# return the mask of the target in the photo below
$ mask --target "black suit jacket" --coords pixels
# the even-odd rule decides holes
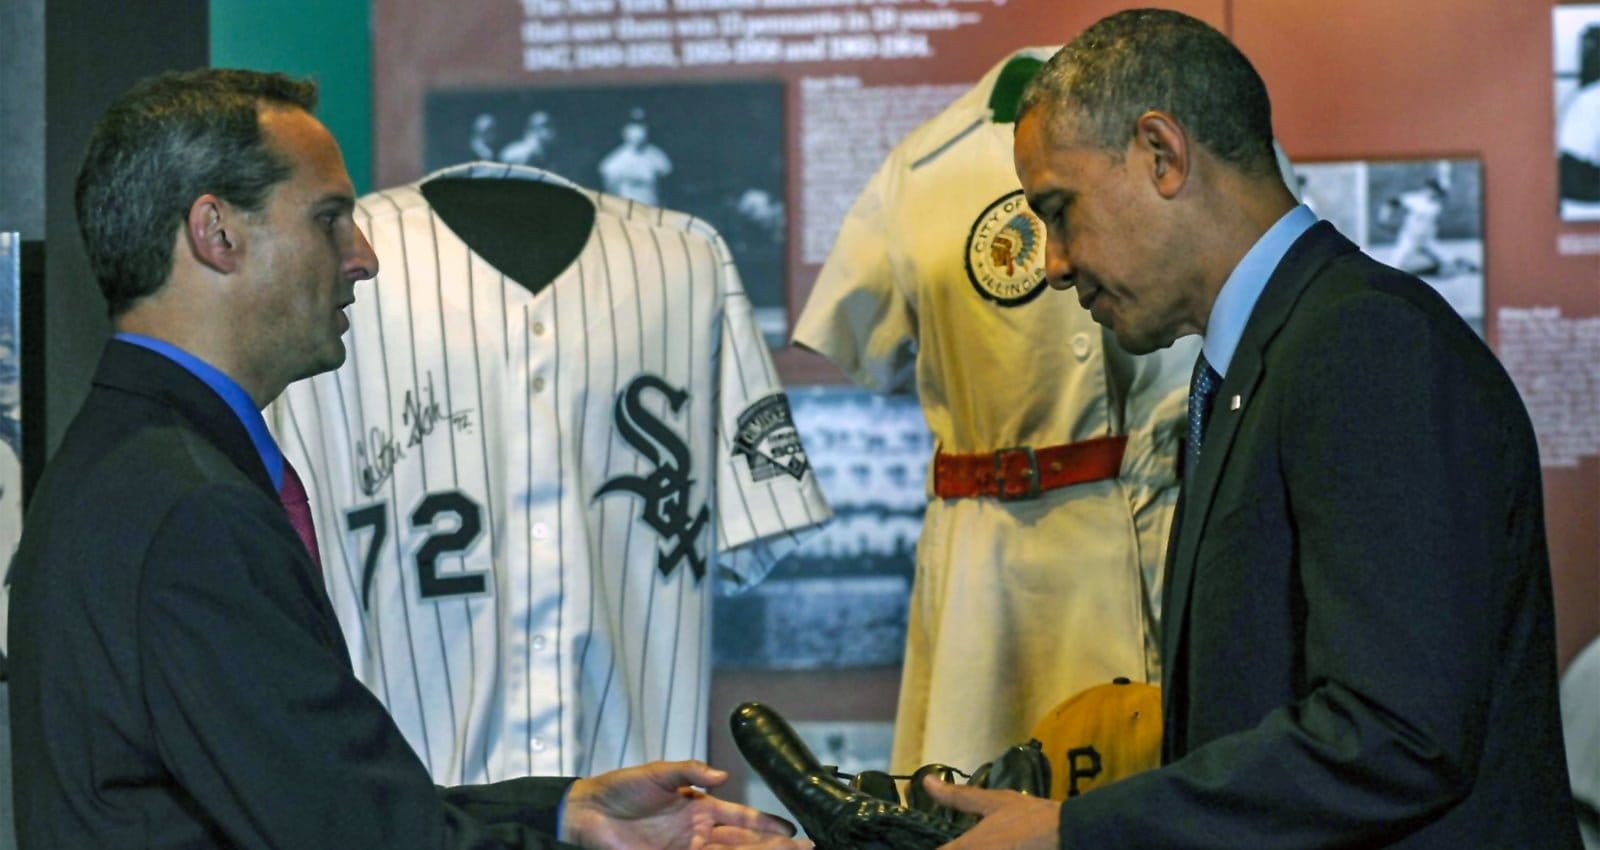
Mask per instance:
[[[1169,558],[1163,632],[1166,766],[1065,803],[1061,815],[1062,847],[1109,848],[1578,848],[1560,734],[1552,606],[1538,458],[1532,428],[1516,390],[1490,351],[1431,287],[1368,258],[1324,222],[1299,237],[1273,275],[1253,311],[1216,400],[1201,456],[1180,502]]]
[[[92,391],[39,484],[12,570],[10,691],[18,836],[20,848],[338,848],[549,847],[554,810],[570,780],[520,780],[473,788],[437,789],[378,701],[353,677],[341,632],[310,559],[290,524],[249,437],[230,409],[203,383],[160,354],[113,340],[102,356]]]

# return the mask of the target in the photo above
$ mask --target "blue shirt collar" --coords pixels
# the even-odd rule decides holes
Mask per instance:
[[[1271,276],[1295,241],[1319,220],[1307,206],[1299,205],[1288,212],[1263,234],[1240,261],[1223,285],[1213,305],[1204,335],[1203,350],[1207,362],[1221,375],[1226,376],[1228,368],[1255,305]]]
[[[283,474],[283,455],[267,428],[264,417],[247,392],[236,382],[220,370],[192,354],[166,341],[138,334],[120,332],[113,335],[115,339],[147,349],[170,359],[210,387],[228,406],[244,426],[276,489],[281,489]]]

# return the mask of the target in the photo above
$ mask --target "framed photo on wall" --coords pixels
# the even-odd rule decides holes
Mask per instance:
[[[20,328],[20,297],[22,256],[22,240],[17,232],[0,232],[0,553],[8,563],[21,534],[22,508],[22,466]]]
[[[1557,5],[1553,11],[1553,72],[1555,107],[1555,132],[1560,218],[1567,222],[1600,221],[1600,4]]]
[[[432,91],[425,100],[424,165],[430,171],[475,159],[542,168],[583,186],[651,205],[685,212],[710,222],[727,242],[765,338],[773,349],[786,344],[786,154],[784,142],[784,92],[780,81],[728,80],[715,82]],[[711,158],[702,154],[733,133],[740,141]]]
[[[1483,185],[1481,163],[1475,159],[1421,159],[1298,163],[1295,169],[1304,203],[1380,261],[1418,276],[1438,290],[1479,334],[1484,335],[1484,290]]]
[[[21,413],[22,392],[20,342],[20,304],[23,244],[19,232],[0,231],[0,560],[0,564],[8,565],[20,539],[23,515],[23,487]],[[0,586],[0,648],[5,646],[9,586]],[[0,654],[0,678],[4,677],[4,659]]]

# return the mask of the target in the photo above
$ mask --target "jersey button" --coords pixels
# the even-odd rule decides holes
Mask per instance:
[[[545,638],[541,635],[535,635],[532,639],[531,643],[532,647],[535,651],[542,651],[545,647],[546,643]]]
[[[533,737],[530,742],[533,750],[537,752],[542,752],[545,748],[545,744],[542,738],[538,737]]]
[[[545,380],[541,377],[535,377],[532,382],[532,388],[534,392],[542,392],[545,386]]]
[[[548,535],[548,529],[546,525],[542,523],[535,523],[532,527],[531,531],[534,539],[541,540],[545,539]]]
[[[531,327],[532,333],[537,336],[542,336],[545,331],[545,325],[539,321],[533,321]]]
[[[1088,334],[1080,332],[1073,337],[1071,344],[1072,349],[1077,358],[1081,361],[1086,360],[1090,353],[1091,343]]]

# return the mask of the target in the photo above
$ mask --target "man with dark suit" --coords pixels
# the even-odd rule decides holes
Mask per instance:
[[[1192,399],[1185,478],[1170,549],[1163,626],[1164,766],[1061,803],[931,783],[935,798],[987,816],[950,850],[985,848],[1577,848],[1559,727],[1553,618],[1537,453],[1530,421],[1506,373],[1466,324],[1424,282],[1373,261],[1293,199],[1272,164],[1270,108],[1264,84],[1242,54],[1213,28],[1179,13],[1137,9],[1101,20],[1056,55],[1026,93],[1015,140],[1015,163],[1030,202],[1048,228],[1047,273],[1056,289],[1076,288],[1079,301],[1132,352],[1152,351],[1189,332],[1204,336]]]
[[[11,696],[19,847],[26,848],[545,848],[560,840],[594,848],[685,850],[758,844],[777,850],[793,845],[787,823],[697,791],[727,776],[700,762],[654,763],[585,779],[523,779],[469,788],[437,789],[378,701],[357,680],[324,589],[303,489],[269,435],[259,411],[291,381],[340,365],[354,282],[376,275],[378,260],[351,216],[355,196],[334,139],[312,114],[315,87],[277,74],[208,69],[147,79],[113,104],[96,129],[76,189],[80,227],[118,335],[103,352],[91,393],[39,484],[13,568]]]

